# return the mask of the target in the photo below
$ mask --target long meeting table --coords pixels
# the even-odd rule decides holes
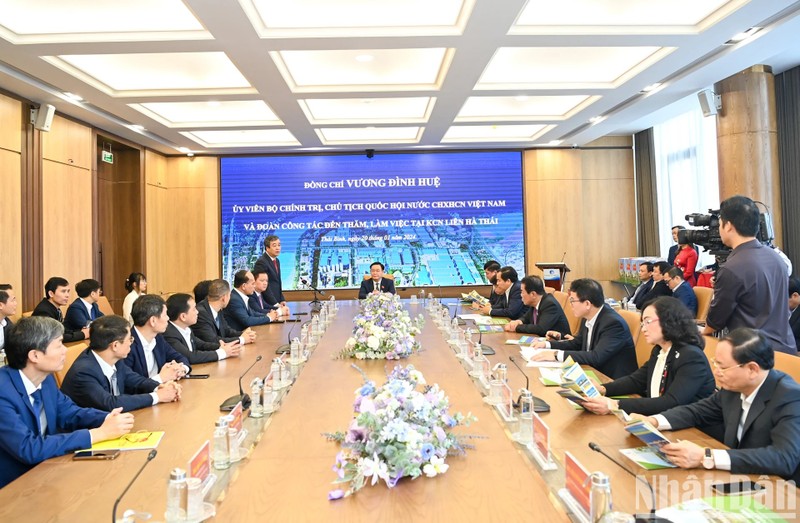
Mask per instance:
[[[556,493],[564,483],[563,460],[565,451],[574,454],[589,471],[601,470],[610,475],[616,509],[632,513],[649,509],[649,501],[636,494],[635,479],[586,446],[593,440],[622,459],[619,449],[640,446],[614,416],[596,416],[574,410],[568,402],[538,382],[538,373],[529,371],[533,393],[549,402],[553,410],[541,416],[551,429],[551,445],[559,470],[552,472],[541,471],[524,448],[510,439],[512,427],[504,423],[493,408],[483,401],[482,393],[426,313],[426,325],[419,337],[423,350],[407,359],[398,361],[336,359],[352,329],[352,318],[358,311],[358,302],[339,302],[339,312],[304,366],[276,412],[263,420],[247,420],[245,425],[251,432],[248,456],[221,475],[219,487],[212,490],[218,521],[403,521],[567,521],[571,519]],[[451,410],[477,415],[478,423],[455,429],[458,433],[478,436],[465,456],[450,456],[448,473],[434,478],[403,479],[391,490],[382,483],[364,488],[354,496],[330,502],[327,496],[337,475],[332,470],[339,445],[324,438],[323,433],[345,430],[353,416],[354,391],[362,384],[362,375],[351,367],[354,362],[379,386],[394,365],[415,365],[430,384],[438,383],[450,399]],[[210,379],[185,381],[182,401],[136,411],[136,430],[162,430],[166,433],[158,448],[158,456],[147,466],[120,504],[120,515],[125,508],[153,514],[152,521],[163,521],[169,472],[173,467],[183,467],[204,441],[211,438],[221,401],[238,391],[237,379],[259,354],[264,357],[242,381],[247,385],[254,375],[266,376],[276,349],[297,324],[287,323],[257,327],[258,342],[245,348],[242,357],[196,367],[195,372],[211,374]],[[148,451],[128,451],[114,461],[74,462],[69,455],[46,461],[0,491],[0,522],[109,521],[112,505],[145,460]],[[694,478],[703,483],[731,480],[727,472],[670,470],[642,473],[649,479],[664,478],[674,483]],[[508,334],[483,337],[498,350],[491,363],[506,362],[519,348],[503,344]],[[667,482],[657,483],[658,505],[665,506],[679,501]],[[694,429],[671,434],[715,447],[723,446]],[[509,383],[515,392],[526,384],[522,374],[509,367]],[[425,311],[422,303],[405,303],[413,317]]]

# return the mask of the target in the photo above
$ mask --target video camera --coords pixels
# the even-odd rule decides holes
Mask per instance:
[[[721,261],[725,260],[731,249],[723,243],[719,233],[720,215],[720,210],[709,209],[708,214],[694,213],[684,216],[689,225],[698,228],[678,230],[678,244],[685,244],[690,243],[703,247],[706,251],[715,256]],[[755,237],[763,244],[770,245],[774,239],[774,234],[771,217],[768,212],[760,212],[759,228]]]

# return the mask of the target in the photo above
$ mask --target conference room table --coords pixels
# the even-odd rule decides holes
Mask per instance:
[[[512,430],[483,399],[482,393],[428,314],[420,339],[422,351],[399,361],[337,359],[352,328],[352,318],[358,311],[358,302],[339,302],[339,311],[305,365],[294,368],[296,379],[274,414],[260,419],[246,419],[248,456],[226,471],[212,471],[220,477],[207,500],[215,505],[217,521],[568,521],[572,519],[556,494],[564,484],[563,458],[568,451],[590,471],[602,471],[610,476],[615,509],[631,513],[649,509],[649,497],[638,493],[634,478],[586,446],[592,440],[623,461],[618,449],[642,446],[614,416],[598,416],[575,410],[551,388],[545,388],[530,370],[532,392],[550,403],[552,412],[541,414],[551,431],[551,447],[559,469],[542,472],[523,447],[511,441]],[[364,379],[351,364],[355,363],[379,386],[394,365],[414,365],[430,384],[438,383],[450,399],[450,410],[477,415],[477,423],[454,429],[461,434],[475,436],[466,455],[448,457],[449,471],[435,478],[403,479],[391,490],[381,482],[344,499],[328,501],[328,491],[338,487],[333,466],[340,447],[322,434],[346,429],[353,416],[354,393]],[[265,376],[278,348],[297,322],[257,327],[258,341],[245,347],[242,357],[196,366],[194,372],[211,374],[210,379],[183,381],[183,400],[136,411],[135,430],[166,431],[155,458],[144,470],[120,503],[119,516],[127,508],[152,514],[152,521],[163,521],[169,472],[174,467],[186,468],[187,462],[207,439],[211,438],[221,402],[238,391],[237,379],[260,354],[264,357],[243,380],[246,385],[254,375]],[[69,455],[47,460],[0,491],[0,522],[107,521],[111,516],[113,503],[146,460],[147,451],[126,451],[117,460],[74,462]],[[690,480],[703,486],[693,497],[711,496],[710,483],[732,480],[729,472],[674,469],[639,473],[655,483],[659,508],[685,500],[686,491],[676,487]],[[518,347],[504,344],[506,333],[483,336],[497,351],[491,361],[508,363],[508,356],[518,353]],[[723,445],[693,429],[669,434],[720,449]],[[509,368],[509,383],[514,391],[526,385],[524,376]],[[405,303],[413,316],[426,312],[423,303]],[[794,508],[797,496],[794,488],[788,495]]]

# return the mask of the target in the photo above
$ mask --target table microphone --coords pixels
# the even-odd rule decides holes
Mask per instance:
[[[152,449],[149,453],[145,461],[140,468],[136,474],[127,485],[119,497],[115,501],[113,506],[112,519],[112,523],[117,523],[116,514],[118,506],[121,500],[135,481],[139,476],[146,466],[156,457],[157,453],[157,449]]]
[[[533,400],[533,404],[534,412],[549,412],[550,408],[549,404],[542,399],[538,397],[532,396]],[[516,368],[522,373],[526,380],[526,390],[530,391],[529,384],[529,379],[528,375],[524,371],[517,363],[513,356],[509,356],[509,359]],[[517,401],[512,405],[515,409],[519,410],[520,406],[520,402],[521,394],[519,394]]]
[[[239,377],[239,394],[226,399],[220,406],[220,410],[225,412],[232,411],[241,400],[243,409],[250,408],[251,400],[248,394],[244,393],[242,386],[242,379],[253,367],[257,363],[263,358],[260,354],[247,370]]]
[[[324,290],[321,290],[316,287],[308,282],[309,281],[304,278],[299,279],[301,282],[312,290],[324,296],[326,294]]]
[[[458,308],[460,305],[460,303],[457,299],[456,303],[448,303],[447,305],[448,307],[452,307],[454,308],[453,313],[451,320],[457,318],[457,322],[458,325],[465,325],[466,321],[462,318],[458,318],[457,317]]]
[[[276,354],[282,354],[290,352],[291,344],[291,337],[294,330],[298,322],[294,322],[288,334],[287,339],[287,343],[279,346],[276,350]]]
[[[651,522],[672,523],[670,520],[656,515],[656,497],[652,485],[645,479],[631,471],[616,459],[604,451],[597,443],[589,442],[588,445],[590,449],[601,454],[629,474],[646,485],[651,493],[651,513],[637,514],[635,516],[636,523]]]
[[[492,355],[496,354],[496,351],[491,347],[487,345],[483,345],[482,342],[482,331],[480,330],[480,326],[478,326],[478,330],[479,336],[478,344],[481,349],[482,354],[485,355]]]

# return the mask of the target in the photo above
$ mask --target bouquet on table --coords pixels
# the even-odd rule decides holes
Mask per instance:
[[[417,478],[423,474],[430,477],[445,473],[449,466],[444,462],[448,455],[463,455],[470,446],[463,441],[474,436],[458,436],[450,431],[458,425],[467,426],[478,419],[471,414],[449,413],[449,399],[437,385],[428,386],[422,374],[411,365],[406,367],[396,366],[380,389],[357,367],[353,365],[364,377],[364,385],[357,390],[354,406],[355,416],[347,431],[325,434],[330,440],[340,442],[342,449],[337,455],[333,470],[339,475],[335,484],[347,484],[347,489],[335,489],[329,493],[329,499],[337,499],[351,495],[365,486],[369,480],[373,486],[382,479],[390,489],[403,477]]]
[[[391,294],[370,294],[362,303],[360,313],[354,317],[354,331],[339,354],[339,358],[352,357],[360,359],[398,359],[407,357],[421,347],[415,336],[420,333],[424,321],[421,315],[414,321],[403,307],[398,296]]]

